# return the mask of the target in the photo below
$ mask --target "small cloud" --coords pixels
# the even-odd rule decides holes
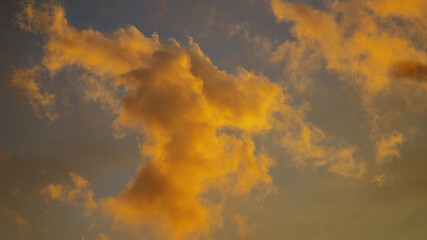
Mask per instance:
[[[112,240],[112,238],[102,233],[99,233],[97,237],[97,240]]]
[[[370,181],[371,183],[375,183],[376,184],[380,187],[384,185],[385,184],[385,180],[386,176],[385,174],[380,174],[382,175],[375,175]]]
[[[47,197],[48,199],[80,206],[85,206],[86,211],[85,212],[86,215],[90,215],[93,210],[97,208],[97,204],[94,199],[94,195],[93,191],[90,187],[90,183],[85,179],[79,175],[71,171],[69,174],[73,182],[73,186],[60,184],[50,184],[41,190],[41,194]]]
[[[349,177],[360,178],[365,172],[366,165],[363,159],[358,158],[355,153],[356,147],[348,145],[344,143],[338,143],[334,145],[331,138],[326,135],[323,131],[313,124],[305,119],[305,114],[307,106],[297,110],[289,109],[283,113],[285,118],[280,124],[281,131],[283,131],[281,138],[282,145],[292,157],[293,161],[299,166],[308,166],[315,167],[327,166],[329,171],[345,177]]]
[[[243,32],[246,35],[248,35],[248,30],[249,26],[247,22],[241,22],[243,23],[234,24],[230,24],[227,29],[228,33],[228,38],[230,38],[235,35],[239,33],[239,32]]]
[[[239,215],[240,214],[236,214],[233,219],[237,227],[237,233],[240,238],[243,239],[252,231],[254,230],[255,225],[250,223],[248,217]]]
[[[382,164],[384,163],[392,160],[392,158],[399,158],[400,154],[399,147],[405,139],[403,135],[397,132],[392,132],[389,136],[383,137],[379,140],[376,142],[377,150],[377,164]]]
[[[59,114],[55,112],[55,107],[56,97],[53,93],[49,92],[43,84],[39,81],[43,68],[40,66],[35,66],[28,69],[21,69],[15,70],[11,84],[21,89],[28,99],[31,106],[32,106],[34,113],[37,117],[50,123],[59,118]]]

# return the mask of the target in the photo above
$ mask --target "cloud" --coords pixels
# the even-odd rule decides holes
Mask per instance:
[[[287,43],[293,47],[302,48],[301,51],[309,51],[315,54],[319,54],[326,62],[326,68],[337,72],[347,79],[361,86],[365,98],[373,97],[381,91],[385,91],[390,84],[387,74],[390,64],[403,59],[426,59],[426,55],[422,48],[419,48],[399,32],[393,32],[391,27],[398,27],[393,24],[383,25],[363,6],[362,1],[348,1],[344,3],[337,2],[329,6],[328,11],[317,10],[306,4],[285,2],[273,0],[271,4],[273,12],[279,21],[293,22],[291,33],[297,38],[296,44]],[[336,17],[342,13],[341,19]]]
[[[231,24],[227,27],[228,36],[228,40],[229,39],[242,31],[246,36],[248,31],[249,26],[247,22],[241,22],[243,23]]]
[[[371,180],[372,183],[376,183],[379,187],[383,186],[385,184],[385,180],[386,176],[385,174],[380,174],[382,175],[375,175]]]
[[[67,66],[78,66],[90,75],[89,82],[95,89],[86,95],[92,99],[109,104],[113,101],[110,92],[118,85],[126,90],[117,111],[117,118],[114,123],[114,129],[129,129],[141,132],[145,137],[141,145],[141,154],[151,157],[150,161],[142,164],[127,188],[117,197],[93,200],[93,193],[87,181],[75,173],[69,173],[74,185],[50,184],[41,192],[52,200],[86,206],[87,212],[100,205],[104,211],[118,221],[137,227],[148,224],[162,237],[181,239],[192,234],[206,234],[221,225],[221,203],[214,202],[203,196],[211,191],[220,191],[222,198],[251,194],[252,190],[259,189],[267,195],[273,184],[268,172],[273,160],[255,148],[252,136],[271,129],[272,114],[282,106],[283,97],[280,87],[263,77],[239,68],[235,75],[218,70],[193,41],[187,49],[172,39],[167,43],[161,43],[156,34],[146,38],[133,26],[118,30],[108,37],[94,30],[78,30],[68,25],[63,8],[57,5],[43,6],[36,8],[30,3],[20,15],[21,28],[42,35],[46,41],[45,54],[41,66],[53,75]],[[109,79],[113,81],[106,85],[97,85]]]
[[[102,233],[100,233],[99,235],[98,233],[97,240],[111,240],[112,238]]]
[[[330,171],[346,177],[360,177],[364,172],[365,166],[363,161],[355,156],[356,148],[348,145],[332,146],[332,141],[317,127],[305,120],[305,112],[293,108],[286,102],[289,98],[278,84],[272,83],[267,77],[250,72],[243,68],[238,68],[235,75],[219,70],[191,39],[186,48],[173,39],[161,43],[156,33],[147,38],[134,27],[121,28],[108,36],[92,29],[78,30],[67,23],[64,9],[58,5],[43,5],[38,8],[29,3],[19,16],[21,28],[41,35],[45,41],[43,59],[38,67],[52,76],[68,67],[76,67],[85,72],[80,76],[84,86],[88,86],[84,93],[85,98],[109,106],[117,116],[113,123],[113,127],[119,135],[128,130],[139,132],[144,137],[140,144],[141,154],[151,159],[141,164],[126,188],[117,196],[95,199],[89,183],[76,173],[69,173],[74,185],[50,184],[41,191],[48,199],[85,207],[87,215],[93,210],[99,210],[115,219],[116,223],[123,223],[137,228],[147,225],[151,226],[160,238],[183,239],[208,234],[222,225],[223,202],[229,198],[258,195],[264,197],[272,191],[273,185],[269,170],[274,162],[253,140],[254,136],[264,135],[273,130],[278,130],[281,143],[290,153],[296,162],[314,167],[327,166]],[[219,193],[220,199],[214,200],[207,197],[212,192]],[[36,92],[44,92],[40,87]]]
[[[85,213],[86,215],[90,215],[93,210],[97,208],[97,204],[94,199],[94,195],[93,191],[90,187],[89,182],[79,175],[71,171],[69,174],[73,182],[73,186],[60,184],[50,184],[41,190],[41,194],[47,197],[48,199],[75,205],[80,206],[84,206],[86,210]]]
[[[276,85],[271,83],[264,77],[257,76],[242,69],[234,76],[218,70],[194,43],[190,43],[190,48],[187,52],[175,43],[153,54],[153,62],[150,69],[138,69],[121,76],[120,81],[129,86],[131,90],[123,99],[123,110],[114,124],[144,131],[148,136],[141,149],[142,153],[152,157],[151,161],[141,166],[132,182],[119,198],[109,198],[104,201],[104,206],[118,218],[131,224],[137,224],[144,220],[161,226],[158,232],[172,232],[172,238],[181,238],[197,229],[205,233],[210,232],[211,226],[222,222],[218,217],[220,206],[199,197],[211,190],[218,190],[226,195],[235,195],[248,194],[253,188],[263,185],[268,189],[271,185],[271,178],[267,172],[273,161],[262,154],[254,155],[255,147],[250,135],[270,128],[270,117],[281,97],[281,91]],[[228,134],[226,129],[239,132],[238,136]]]
[[[427,10],[422,2],[417,0],[405,2],[397,1],[368,0],[360,1],[325,1],[323,10],[318,10],[312,6],[301,3],[276,0],[271,0],[271,6],[273,13],[279,22],[285,22],[291,24],[290,32],[296,40],[288,40],[279,45],[272,54],[271,61],[275,62],[286,61],[285,74],[297,90],[304,91],[311,89],[314,82],[316,71],[324,68],[359,92],[361,108],[365,110],[371,132],[369,136],[373,146],[380,146],[376,143],[396,130],[391,128],[393,121],[397,119],[402,111],[424,111],[427,92],[427,88],[414,81],[396,81],[396,77],[404,77],[416,79],[425,79],[425,68],[422,63],[427,62],[427,54],[424,42],[427,31],[423,23],[427,23]],[[400,101],[404,103],[404,108],[396,103]],[[312,154],[324,154],[313,150]]]
[[[400,157],[399,147],[405,139],[403,135],[397,132],[395,132],[386,137],[384,137],[377,141],[377,162],[378,164],[382,164],[391,160],[393,157],[396,158]]]
[[[390,69],[392,74],[397,77],[407,78],[417,80],[427,81],[427,65],[415,62],[405,61],[399,61],[391,65]]]
[[[93,232],[93,228],[94,228],[96,224],[95,223],[91,223],[87,229],[81,236],[81,240],[93,239],[100,240],[111,240],[112,238],[105,234],[104,233],[100,233],[96,234],[96,238],[93,234],[90,234],[90,232]],[[92,235],[94,237],[88,237],[88,235]]]
[[[375,11],[375,13],[383,17],[392,16],[404,17],[409,18],[426,18],[425,14],[427,11],[424,0],[413,0],[405,1],[403,5],[402,2],[398,0],[370,0],[366,2],[368,6]]]
[[[237,227],[237,235],[242,239],[243,239],[248,236],[248,234],[252,233],[254,231],[255,225],[256,224],[250,223],[250,222],[247,216],[242,216],[238,214],[236,214],[233,219]]]
[[[56,96],[45,89],[43,85],[39,81],[42,69],[38,66],[33,67],[28,69],[22,69],[16,70],[13,77],[12,84],[13,85],[23,90],[24,93],[28,99],[31,106],[32,106],[34,113],[38,118],[51,122],[60,117],[55,111],[55,106]]]
[[[279,129],[283,132],[279,135],[282,146],[288,151],[295,163],[299,166],[310,166],[314,168],[323,166],[327,166],[329,171],[340,175],[344,177],[360,177],[366,172],[366,162],[362,159],[355,156],[356,147],[341,143],[334,143],[337,141],[327,136],[324,132],[313,124],[305,120],[305,115],[310,106],[306,105],[298,109],[288,109],[283,113],[284,119],[280,123]]]
[[[19,231],[21,231],[25,230],[29,228],[29,224],[28,223],[21,215],[16,212],[12,210],[10,210],[0,206],[0,216],[5,218],[9,220],[15,225],[17,226]]]

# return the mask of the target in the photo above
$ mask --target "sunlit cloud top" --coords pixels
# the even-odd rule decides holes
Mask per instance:
[[[4,17],[10,26],[1,25],[6,45],[1,47],[2,75],[2,130],[5,134],[0,139],[0,175],[1,179],[0,218],[7,239],[333,239],[424,239],[427,235],[424,229],[427,194],[422,189],[426,183],[427,98],[427,9],[422,1],[367,0],[328,1],[187,1],[177,2],[164,0],[140,2],[23,1],[18,3],[8,2]]]

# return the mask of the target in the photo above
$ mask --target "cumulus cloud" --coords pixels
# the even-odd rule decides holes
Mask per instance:
[[[234,76],[218,70],[202,53],[196,44],[190,43],[190,49],[186,52],[175,42],[154,54],[151,69],[138,69],[121,76],[120,80],[132,89],[123,99],[123,109],[116,121],[116,125],[139,129],[145,132],[148,136],[141,150],[143,154],[153,157],[150,162],[142,165],[136,175],[134,180],[119,198],[105,199],[104,204],[116,217],[135,225],[142,220],[163,223],[159,232],[164,232],[168,229],[172,230],[172,236],[178,238],[192,232],[195,227],[204,232],[209,232],[212,223],[220,224],[220,219],[216,219],[220,207],[199,197],[211,189],[217,189],[227,194],[234,195],[248,194],[255,187],[260,185],[271,186],[271,179],[268,173],[272,160],[262,154],[254,155],[255,147],[249,135],[269,128],[269,119],[281,97],[280,89],[266,79],[243,70]],[[227,134],[226,128],[239,132],[239,136]]]
[[[139,132],[145,137],[140,145],[142,155],[150,157],[150,161],[141,164],[132,180],[120,195],[94,200],[89,183],[79,175],[70,173],[74,185],[51,184],[41,191],[50,199],[86,207],[86,212],[99,209],[119,222],[137,227],[148,224],[157,232],[158,236],[173,239],[180,239],[207,234],[222,224],[221,213],[224,199],[246,195],[250,196],[257,192],[262,196],[269,194],[273,187],[269,169],[275,163],[267,154],[255,146],[253,136],[264,134],[274,128],[284,133],[281,140],[297,161],[314,166],[328,166],[330,171],[345,176],[361,176],[364,168],[363,162],[353,156],[355,149],[347,146],[331,147],[324,144],[326,138],[321,130],[305,120],[305,115],[285,103],[287,97],[279,86],[262,75],[258,75],[241,68],[232,74],[219,70],[191,39],[185,48],[172,38],[166,43],[160,42],[156,33],[147,38],[134,27],[121,28],[112,34],[106,35],[92,29],[78,30],[67,23],[64,9],[58,5],[43,5],[39,8],[29,3],[19,16],[21,28],[42,35],[46,42],[44,48],[45,54],[39,67],[53,75],[67,67],[76,66],[86,72],[82,77],[90,87],[85,96],[89,99],[111,107],[117,115],[112,127],[120,133],[124,128]],[[221,200],[217,201],[205,197],[211,192],[219,192]],[[119,102],[116,92],[119,87],[125,90]],[[312,149],[309,153],[303,152],[303,148]],[[38,87],[36,93],[43,92]]]
[[[172,39],[166,44],[159,41],[156,33],[151,37],[145,37],[133,26],[117,30],[110,38],[94,30],[78,30],[68,25],[63,8],[56,5],[43,6],[37,9],[30,3],[20,15],[22,28],[40,34],[46,39],[45,52],[42,65],[51,75],[68,66],[78,66],[97,78],[91,78],[95,91],[90,94],[94,99],[108,103],[114,102],[106,89],[96,84],[104,79],[112,79],[114,85],[123,87],[126,92],[117,111],[118,116],[114,123],[116,129],[126,128],[140,131],[146,136],[141,148],[142,154],[150,156],[152,161],[142,164],[127,188],[117,197],[111,197],[99,200],[103,210],[119,221],[135,226],[148,223],[163,237],[179,239],[195,232],[207,233],[221,224],[221,205],[203,197],[208,191],[219,190],[224,196],[237,196],[250,193],[255,188],[260,187],[267,194],[273,183],[268,171],[273,161],[263,153],[256,153],[252,135],[271,129],[271,115],[281,106],[283,99],[281,89],[266,78],[241,69],[234,75],[218,70],[202,52],[196,44],[191,41],[186,49]],[[69,173],[75,185],[52,184],[41,190],[48,198],[69,203],[83,201],[88,211],[98,205],[93,199],[93,193],[86,180],[74,173]]]

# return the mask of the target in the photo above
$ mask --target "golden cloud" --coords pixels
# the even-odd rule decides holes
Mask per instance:
[[[278,128],[281,132],[279,135],[282,146],[288,151],[295,163],[299,166],[305,166],[316,167],[327,166],[330,171],[345,177],[361,177],[366,171],[366,162],[362,159],[355,156],[356,147],[343,143],[339,144],[334,144],[334,139],[327,137],[323,131],[313,124],[305,120],[305,116],[310,106],[306,105],[298,109],[288,109],[282,113],[283,120],[278,123]]]
[[[97,240],[111,240],[112,238],[102,233],[100,233],[99,235],[98,233]]]
[[[283,101],[282,90],[266,78],[240,68],[235,76],[218,70],[202,52],[196,44],[190,41],[188,50],[173,40],[166,44],[159,42],[157,35],[147,38],[133,26],[118,30],[111,36],[107,37],[94,30],[78,30],[68,25],[63,8],[57,4],[36,8],[30,3],[19,16],[22,29],[41,34],[46,40],[44,57],[40,66],[53,74],[68,66],[78,66],[88,72],[94,91],[86,95],[95,100],[111,104],[113,99],[101,81],[113,80],[113,86],[123,86],[127,91],[117,111],[118,116],[114,123],[116,129],[126,128],[141,131],[146,137],[141,146],[141,153],[151,157],[150,161],[141,165],[134,178],[120,196],[99,200],[103,210],[119,221],[135,226],[148,223],[162,236],[178,240],[196,232],[204,234],[221,224],[221,205],[203,197],[208,191],[219,190],[224,197],[248,194],[255,188],[262,188],[267,194],[273,183],[267,171],[274,162],[264,154],[256,154],[252,136],[271,128],[272,113],[279,109]],[[93,199],[93,193],[86,180],[74,173],[70,173],[74,185],[51,184],[41,192],[53,200],[71,203],[83,201],[88,211],[99,206]],[[36,93],[42,91],[38,87]]]
[[[370,0],[366,3],[371,9],[375,11],[375,13],[383,17],[386,17],[391,15],[394,16],[410,18],[426,18],[426,14],[427,10],[424,0],[409,0],[404,2],[397,0]]]
[[[286,73],[295,88],[304,91],[313,83],[313,73],[324,65],[329,71],[338,75],[340,79],[346,81],[360,93],[360,104],[367,114],[371,130],[370,137],[374,144],[396,130],[390,129],[392,121],[399,116],[400,108],[384,102],[399,101],[406,103],[405,110],[424,111],[427,98],[427,87],[418,82],[397,81],[396,77],[404,77],[416,79],[425,79],[425,65],[427,58],[425,43],[427,17],[427,10],[422,1],[415,0],[406,2],[398,1],[375,0],[353,1],[325,1],[325,10],[318,10],[306,4],[276,0],[271,0],[271,8],[278,21],[291,23],[291,34],[297,39],[292,41],[287,40],[277,47],[276,51],[272,54],[271,61],[276,62],[286,60]],[[304,154],[318,155],[325,154],[315,149]]]
[[[423,47],[417,47],[411,40],[399,31],[391,31],[397,27],[393,24],[385,25],[373,15],[369,11],[361,1],[336,2],[329,6],[328,11],[321,11],[304,4],[298,3],[283,2],[279,0],[273,0],[271,3],[273,11],[278,20],[282,21],[293,22],[292,34],[299,40],[295,43],[287,42],[281,48],[286,46],[300,48],[300,51],[310,51],[314,54],[319,54],[326,62],[326,67],[339,73],[360,86],[365,101],[369,102],[378,93],[387,89],[391,83],[388,77],[388,69],[391,64],[403,60],[416,60],[426,63],[427,57]],[[281,52],[285,50],[278,48]],[[338,19],[338,15],[343,16]]]
[[[404,139],[403,135],[397,132],[395,132],[386,137],[384,137],[377,141],[377,163],[380,164],[392,160],[390,159],[394,157],[396,158],[400,157],[399,149],[398,148],[402,143],[405,139]]]
[[[31,67],[33,68],[16,70],[15,71],[12,82],[13,85],[23,90],[24,94],[26,95],[29,100],[29,102],[33,109],[34,113],[38,118],[46,120],[49,122],[52,122],[60,116],[55,112],[55,102],[56,98],[54,94],[47,91],[38,80],[39,80],[42,69],[38,66]]]
[[[94,195],[93,191],[90,187],[89,182],[79,175],[71,171],[69,174],[73,182],[72,186],[68,185],[58,184],[50,184],[40,191],[41,193],[49,199],[76,205],[79,206],[84,206],[86,210],[85,213],[86,215],[90,215],[93,210],[97,208],[97,204],[94,199]]]
[[[375,183],[380,187],[384,185],[385,184],[385,180],[386,176],[385,174],[380,174],[382,175],[375,175],[370,181],[370,182]]]
[[[392,74],[396,76],[397,77],[407,78],[417,80],[427,81],[427,65],[415,62],[405,61],[400,61],[391,65],[390,69]]]
[[[272,129],[279,130],[283,144],[297,162],[315,167],[327,165],[330,171],[344,176],[359,177],[364,173],[365,163],[354,156],[355,148],[350,146],[333,147],[320,129],[305,120],[305,112],[294,109],[285,103],[286,96],[280,87],[265,77],[240,68],[233,74],[219,70],[190,38],[189,47],[183,47],[172,38],[166,43],[160,42],[156,33],[147,38],[134,27],[121,28],[108,36],[94,30],[78,30],[67,23],[64,9],[58,5],[43,5],[38,8],[29,3],[18,17],[21,28],[42,35],[46,42],[44,48],[45,54],[40,64],[30,69],[17,71],[15,76],[24,76],[18,82],[37,82],[32,73],[27,76],[22,74],[33,69],[42,69],[53,76],[66,67],[76,66],[87,72],[81,76],[89,88],[85,93],[86,98],[109,106],[117,116],[113,124],[114,129],[119,132],[123,129],[138,131],[145,136],[140,145],[142,154],[150,157],[150,161],[141,164],[133,179],[119,196],[95,200],[89,183],[78,174],[69,173],[74,185],[51,184],[42,190],[43,194],[53,200],[86,207],[86,213],[98,208],[118,222],[137,227],[148,224],[157,232],[158,236],[173,239],[181,239],[208,234],[222,224],[222,203],[226,198],[250,195],[257,189],[265,197],[273,188],[269,169],[275,162],[254,145],[253,136],[265,134]],[[41,86],[37,85],[28,95],[29,100],[37,102],[36,107],[43,106],[50,112],[52,95],[43,91]],[[219,202],[205,197],[211,192],[219,192],[222,198]],[[119,102],[115,92],[119,88],[124,88],[126,92]],[[29,84],[21,84],[26,92]]]

